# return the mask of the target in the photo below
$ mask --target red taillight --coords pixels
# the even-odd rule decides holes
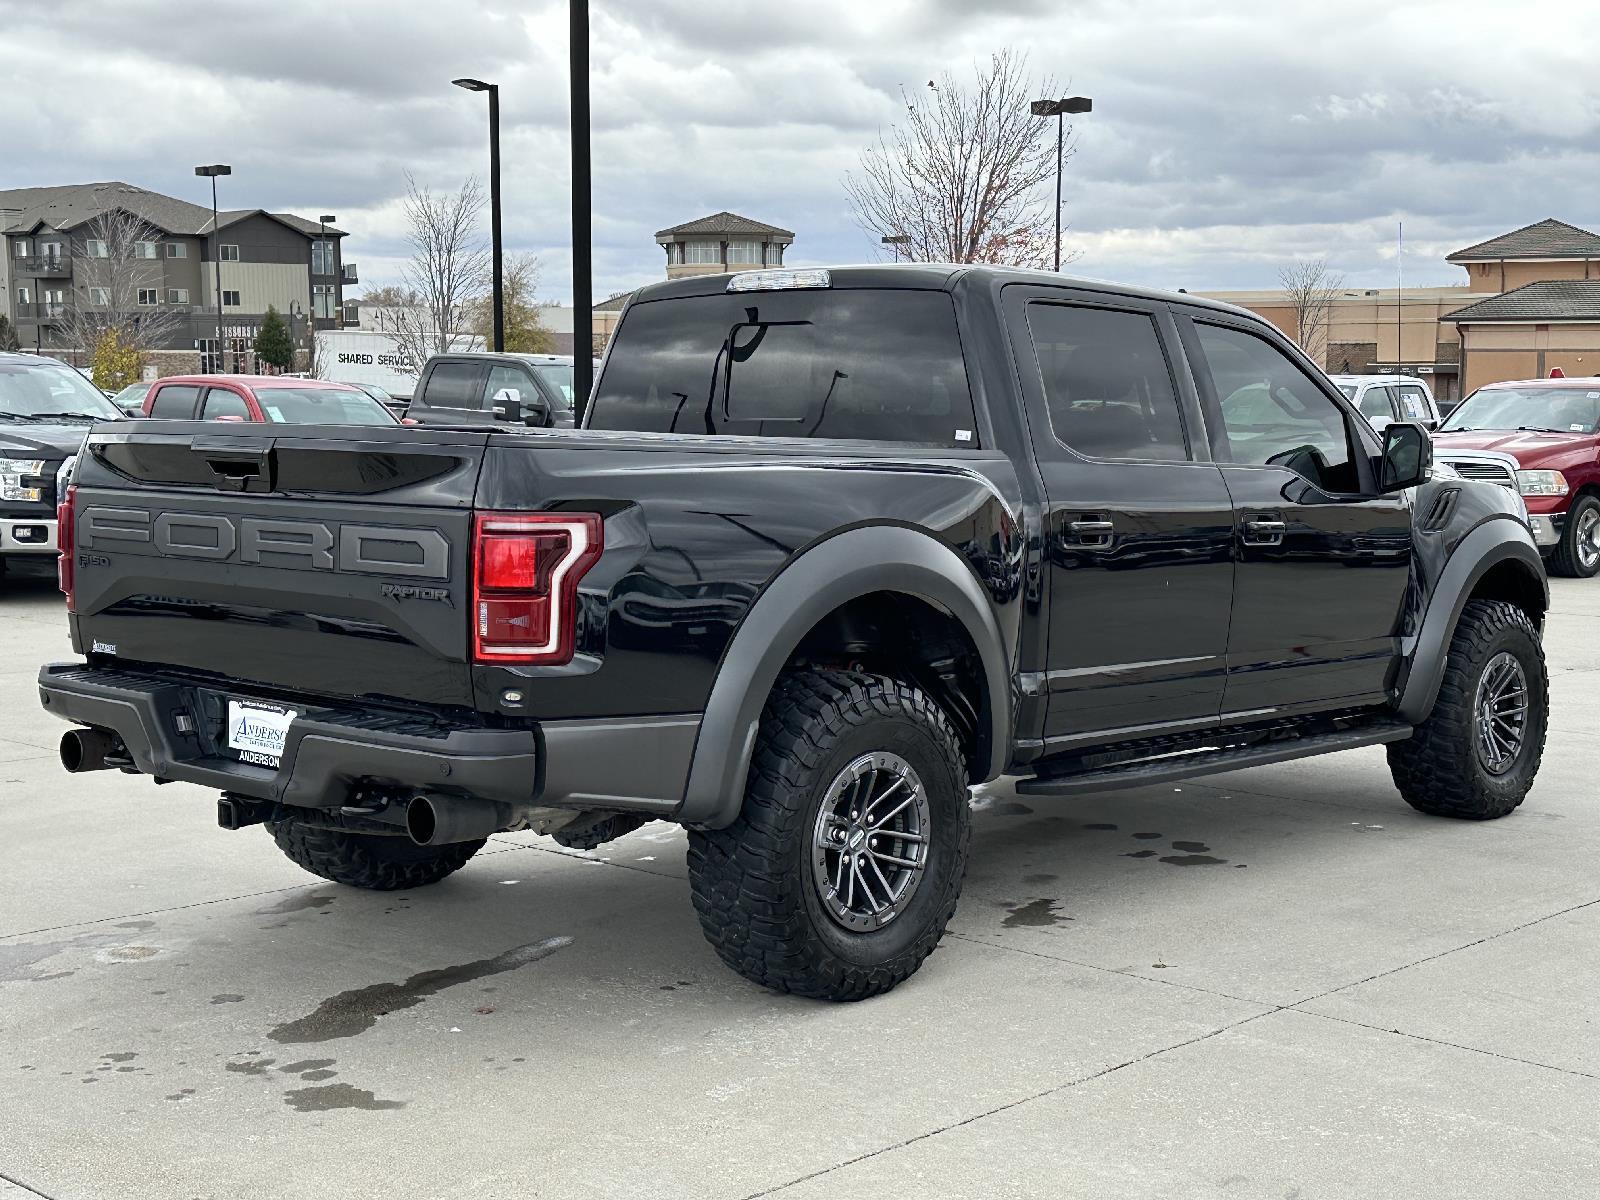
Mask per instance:
[[[66,598],[66,608],[69,613],[75,612],[74,587],[74,555],[75,541],[74,514],[76,485],[70,485],[59,502],[57,511],[58,583],[60,589]]]
[[[480,513],[475,515],[473,555],[473,641],[475,662],[561,664],[570,661],[575,649],[578,582],[603,551],[603,521],[595,514],[553,512],[547,513]]]

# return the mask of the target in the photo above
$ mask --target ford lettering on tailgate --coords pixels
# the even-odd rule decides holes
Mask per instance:
[[[158,515],[138,509],[91,506],[83,510],[77,526],[78,547],[112,550],[142,545],[163,556],[279,566],[322,571],[398,575],[426,579],[449,579],[449,544],[439,530],[276,518],[230,517],[216,514],[165,512]]]

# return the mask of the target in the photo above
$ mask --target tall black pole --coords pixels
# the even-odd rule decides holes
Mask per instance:
[[[498,84],[490,84],[489,89],[490,155],[490,187],[493,284],[492,289],[493,319],[493,351],[504,352],[503,248],[500,178],[499,121]]]
[[[1056,183],[1054,271],[1059,272],[1061,264],[1061,235],[1062,177],[1062,169],[1064,146],[1064,114],[1058,111],[1058,139]]]
[[[217,327],[217,337],[215,369],[220,373],[225,372],[225,359],[223,351],[223,298],[221,289],[220,260],[220,236],[217,194],[216,175],[212,174],[211,179],[213,198],[213,245],[215,280]]]
[[[569,52],[572,168],[571,217],[573,247],[574,365],[574,402],[576,422],[581,425],[588,405],[593,373],[593,334],[590,118],[589,75],[589,28],[587,0],[569,0]]]

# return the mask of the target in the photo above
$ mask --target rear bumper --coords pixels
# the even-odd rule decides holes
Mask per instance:
[[[54,554],[57,549],[57,522],[55,518],[26,518],[0,517],[0,554],[47,553]]]
[[[535,807],[608,808],[670,816],[680,805],[699,724],[698,717],[675,716],[546,723],[538,729],[497,729],[451,725],[404,713],[313,706],[287,701],[302,712],[290,725],[277,769],[241,762],[225,746],[220,721],[227,697],[249,698],[248,688],[236,692],[126,671],[63,662],[43,667],[38,678],[42,705],[63,720],[110,730],[121,737],[137,770],[161,779],[185,781],[270,802],[303,807],[331,807],[347,803],[352,789],[365,783],[412,794],[455,795],[503,803],[518,811]]]

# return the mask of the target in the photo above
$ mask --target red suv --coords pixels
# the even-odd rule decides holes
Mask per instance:
[[[1489,450],[1511,454],[1518,462],[1517,485],[1525,500],[1535,538],[1555,573],[1588,578],[1600,572],[1600,378],[1550,378],[1489,384],[1477,390],[1452,411],[1433,436],[1440,452],[1456,449]]]
[[[165,378],[152,385],[142,408],[146,417],[272,423],[321,423],[347,425],[393,425],[399,423],[383,404],[359,389],[346,384],[313,379],[282,376],[222,375],[190,375]]]

